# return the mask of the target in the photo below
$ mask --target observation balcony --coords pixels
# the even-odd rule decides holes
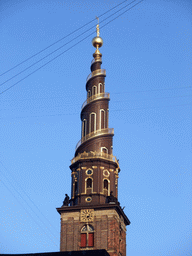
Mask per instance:
[[[88,104],[93,101],[96,100],[104,98],[109,99],[110,99],[110,94],[108,93],[99,93],[101,94],[97,94],[90,97],[82,104],[81,110]]]
[[[119,163],[116,157],[112,155],[102,152],[90,151],[92,152],[89,152],[79,153],[78,156],[74,157],[71,161],[71,164],[73,164],[79,160],[84,159],[90,159],[101,158],[107,160],[109,160],[116,163],[119,168]]]
[[[81,139],[77,144],[75,150],[76,151],[80,145],[84,143],[86,141],[95,137],[97,137],[101,135],[105,135],[110,134],[114,135],[114,129],[112,128],[107,128],[103,129],[97,130],[93,132],[92,132],[81,138]]]
[[[103,75],[106,76],[106,70],[104,69],[98,69],[89,74],[87,78],[86,83],[92,78],[99,75]]]

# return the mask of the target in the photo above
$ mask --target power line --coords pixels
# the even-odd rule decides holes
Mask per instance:
[[[45,56],[39,60],[35,62],[15,75],[10,78],[4,82],[0,84],[0,86],[4,85],[5,84],[11,80],[24,72],[40,62],[56,52],[65,46],[69,44],[86,33],[96,27],[94,26],[96,25],[93,26],[82,33],[69,41],[53,51]],[[108,19],[112,16],[116,14],[118,12],[125,8],[131,4],[137,0],[135,0],[133,1],[120,9],[100,22],[100,24],[104,22],[104,21]]]
[[[65,53],[83,41],[89,37],[96,32],[93,32],[91,33],[87,36],[82,39],[67,49],[55,57],[51,59],[51,60],[47,62],[43,65],[38,68],[32,72],[28,74],[28,75],[21,79],[17,82],[0,93],[1,94],[2,94],[10,89],[25,79],[39,70],[51,62],[59,57],[63,54]],[[125,11],[121,14],[119,15],[115,18],[110,21],[106,24],[101,27],[102,28],[109,24],[109,23],[113,21],[117,18],[124,14],[126,12],[130,10],[143,1],[145,0],[142,0],[140,1],[136,4]],[[134,2],[136,0],[132,1]]]
[[[89,22],[85,24],[79,28],[75,30],[67,35],[58,40],[45,48],[41,50],[35,54],[26,59],[13,67],[1,74],[0,75],[1,76],[7,73],[24,63],[41,53],[43,52],[52,46],[56,44],[66,38],[78,31],[90,24],[94,21],[96,20],[94,19]],[[99,16],[99,18],[103,16],[114,9],[126,2],[129,0],[126,0],[117,5],[112,8]]]
[[[192,86],[186,86],[182,87],[178,87],[166,88],[150,89],[150,90],[128,91],[114,92],[110,93],[110,95],[119,94],[126,94],[147,92],[163,91],[166,90],[172,90],[187,89],[192,88]],[[63,97],[45,97],[41,98],[30,98],[15,100],[16,99],[12,100],[7,100],[7,99],[0,102],[15,102],[22,101],[37,100],[41,100],[46,99],[44,100],[49,99],[47,100],[54,99],[63,99]],[[78,104],[74,104],[73,102],[73,105],[80,105],[83,103],[81,102]]]
[[[190,103],[188,104],[182,104],[178,105],[180,104],[166,106],[152,107],[141,107],[135,108],[113,109],[110,110],[110,114],[111,112],[122,111],[137,110],[152,109],[161,108],[165,108],[177,106],[191,106],[192,104]],[[13,117],[9,118],[10,119],[21,119],[32,118],[49,117],[65,116],[67,115],[71,116],[72,115],[79,115],[79,112],[75,112],[77,113],[67,113],[53,114],[37,115],[32,116],[28,116],[20,117],[22,116]],[[0,118],[0,120],[4,119],[8,119],[8,118],[8,117],[2,118],[4,117]]]
[[[152,109],[166,108],[171,107],[187,106],[191,106],[192,104],[177,104],[175,105],[169,105],[165,106],[153,107],[149,107],[137,108],[123,109],[118,109],[112,110],[109,112],[117,112],[124,111],[137,110]]]
[[[7,189],[12,195],[19,203],[24,209],[36,224],[41,230],[42,228],[38,223],[33,217],[30,213],[23,205],[18,199],[15,195],[7,186],[2,180],[3,179],[0,180]],[[51,239],[50,236],[48,236],[46,232],[44,231],[46,230],[43,230],[45,234],[50,238],[48,239]],[[54,244],[55,246],[55,244],[56,243],[51,240]]]
[[[4,174],[5,173],[1,172],[6,179],[7,179],[9,183],[17,193],[28,206],[31,210],[38,218],[44,225],[46,225],[37,214],[33,209],[23,197],[21,193],[19,192],[18,191],[10,181]],[[33,217],[26,209],[18,199],[5,184],[2,180],[1,181],[7,188],[11,193],[17,200],[22,206],[25,210],[31,217],[36,224],[41,228],[38,223],[37,223]],[[40,211],[38,208],[29,197],[26,193],[25,191],[24,193],[33,204],[33,206],[34,204],[36,208]],[[53,235],[51,230],[46,226],[46,227],[55,239],[55,236]],[[8,173],[8,171],[6,167],[5,167],[1,161],[0,162],[1,164]],[[45,234],[47,233],[43,230],[45,233]],[[42,213],[41,214],[45,217]],[[18,187],[18,184],[17,185]]]
[[[192,95],[180,95],[178,96],[169,96],[150,98],[141,99],[140,101],[147,101],[161,99],[169,99],[178,98],[191,97]],[[64,108],[73,106],[82,105],[82,103],[77,104],[71,103],[67,104],[66,102],[65,104],[53,106],[53,103],[51,106],[55,108],[61,107]],[[119,103],[130,102],[130,99],[126,99],[128,100],[117,100],[119,101],[113,100],[113,103]],[[39,113],[39,110],[43,109],[47,109],[48,108],[47,106],[43,106],[41,107],[37,106],[38,110]],[[11,108],[9,109],[0,109],[0,111],[12,111],[13,109]],[[14,106],[14,110],[18,110],[18,107],[23,109],[23,106],[21,105],[16,108]],[[137,102],[139,101],[137,100],[133,99]],[[26,106],[25,109],[26,111]]]

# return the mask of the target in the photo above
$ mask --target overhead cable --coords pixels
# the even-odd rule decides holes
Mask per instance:
[[[11,80],[24,72],[40,62],[56,52],[65,46],[69,44],[86,33],[96,27],[95,26],[95,25],[83,32],[79,35],[69,41],[53,51],[42,58],[29,66],[21,71],[4,82],[0,84],[0,86],[4,85],[5,84]],[[131,4],[137,0],[135,0],[133,1],[117,11],[106,18],[102,21],[101,20],[100,24],[104,22],[105,20],[109,19],[109,18],[117,13]],[[105,25],[101,27],[101,28],[105,26]]]
[[[70,36],[76,32],[80,30],[90,24],[94,21],[96,20],[94,19],[89,22],[85,24],[79,28],[75,30],[67,35],[58,40],[45,48],[41,50],[35,54],[34,54],[23,61],[14,66],[8,70],[4,72],[1,74],[0,75],[1,76],[7,73],[24,63],[41,53],[48,49],[54,45],[58,43],[64,39]],[[103,16],[114,9],[126,2],[129,0],[124,0],[124,1],[117,5],[112,8],[99,16],[99,18]]]
[[[15,83],[11,86],[1,92],[0,94],[2,94],[10,89],[28,77],[38,71],[38,70],[42,68],[48,64],[62,55],[80,43],[89,37],[96,32],[93,32],[91,33],[87,36],[82,39],[67,49],[55,57],[51,59],[51,60],[47,62],[43,65],[38,68],[32,72],[30,73],[26,76]],[[113,21],[122,15],[126,12],[130,10],[143,1],[145,0],[142,0],[140,1],[125,11],[121,14],[119,15],[115,18],[110,21],[101,27],[102,28],[109,24],[109,23]],[[29,67],[27,68],[23,71],[22,71],[19,73],[23,72],[27,69],[29,68]],[[105,20],[109,18],[107,16],[107,18]],[[136,0],[132,1],[134,2]],[[129,6],[131,4],[130,2]],[[76,36],[75,40],[77,38]],[[31,64],[30,68],[32,66]],[[44,59],[46,56],[43,58]],[[33,64],[34,65],[37,63]]]

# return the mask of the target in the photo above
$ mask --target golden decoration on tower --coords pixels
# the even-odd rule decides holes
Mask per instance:
[[[94,209],[82,209],[81,212],[81,216],[80,214],[81,218],[81,222],[92,222],[94,219]]]
[[[100,54],[99,48],[103,45],[103,39],[98,35],[100,35],[99,24],[99,19],[97,16],[96,18],[98,21],[98,25],[97,23],[96,30],[97,36],[92,39],[92,44],[96,49],[95,54]]]

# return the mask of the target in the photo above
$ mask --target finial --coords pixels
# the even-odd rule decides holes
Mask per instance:
[[[98,22],[98,23],[96,27],[97,36],[98,38],[100,34],[99,27],[99,19],[96,15],[96,18]]]
[[[94,53],[99,53],[100,54],[99,50],[97,49],[99,48],[103,45],[103,41],[101,37],[100,36],[99,23],[99,19],[96,15],[96,18],[98,22],[98,24],[96,26],[96,30],[97,36],[93,38],[92,43],[95,48],[96,48],[96,52]]]

